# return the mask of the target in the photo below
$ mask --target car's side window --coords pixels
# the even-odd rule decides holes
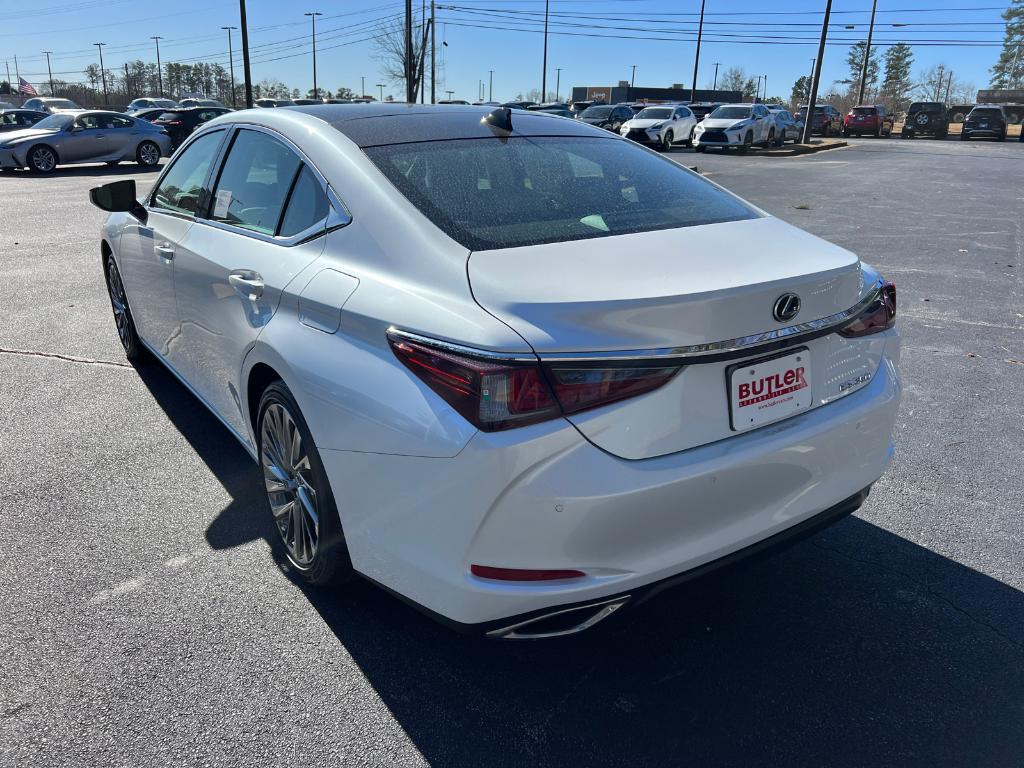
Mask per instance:
[[[94,129],[100,127],[99,122],[99,116],[95,115],[82,115],[76,121],[77,125],[84,129]]]
[[[223,136],[223,131],[214,131],[198,137],[175,159],[153,194],[150,207],[191,215],[196,215],[204,183]]]
[[[288,198],[287,206],[277,234],[282,237],[290,237],[300,233],[326,220],[329,210],[328,198],[319,180],[309,167],[304,165],[298,175]]]
[[[297,154],[280,141],[263,132],[243,129],[236,134],[213,192],[211,219],[267,235],[275,235],[284,207],[302,161]]]

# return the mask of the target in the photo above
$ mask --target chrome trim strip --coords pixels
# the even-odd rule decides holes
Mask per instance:
[[[884,279],[879,278],[870,287],[864,296],[852,307],[829,316],[792,325],[787,327],[727,340],[679,347],[601,352],[555,353],[536,356],[522,353],[509,353],[484,350],[432,338],[390,327],[388,334],[457,354],[489,360],[508,362],[535,362],[552,363],[625,362],[633,361],[685,359],[747,351],[755,352],[758,347],[781,341],[795,341],[806,335],[840,326],[855,318],[878,298]]]
[[[526,639],[542,639],[575,634],[591,627],[603,620],[619,609],[630,599],[630,595],[587,605],[558,610],[548,613],[505,627],[487,632],[488,637],[499,639],[519,640]],[[586,619],[568,629],[548,632],[529,633],[528,627],[534,623],[548,619],[552,617],[574,612],[585,612],[592,609],[599,609]],[[519,631],[526,627],[527,631]]]
[[[683,359],[714,354],[727,354],[745,350],[784,340],[795,340],[805,335],[841,325],[856,317],[877,298],[884,280],[879,279],[871,287],[863,298],[851,308],[826,317],[807,321],[783,328],[716,342],[669,348],[629,350],[604,352],[560,353],[539,355],[543,363],[561,362],[580,362],[635,361],[662,358]]]
[[[501,362],[523,362],[538,363],[537,355],[530,353],[517,353],[490,351],[462,345],[416,334],[398,329],[392,326],[388,328],[387,335],[401,338],[452,353],[476,358]]]

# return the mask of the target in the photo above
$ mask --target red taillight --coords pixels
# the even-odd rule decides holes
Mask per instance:
[[[860,337],[880,332],[891,328],[895,325],[896,309],[896,288],[893,283],[885,282],[882,286],[877,300],[867,307],[851,324],[839,331],[839,334],[847,338]]]
[[[523,569],[494,567],[472,564],[470,569],[472,574],[481,578],[505,581],[545,581],[579,578],[586,576],[584,572],[571,569]]]
[[[389,342],[397,358],[472,424],[483,431],[497,431],[531,424],[605,405],[652,391],[669,381],[682,367],[643,367],[616,365],[585,367],[557,364],[544,365],[527,362],[495,362],[440,349],[390,333]]]

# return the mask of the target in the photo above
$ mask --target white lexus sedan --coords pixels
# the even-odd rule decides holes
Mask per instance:
[[[680,105],[646,106],[630,120],[623,124],[620,130],[621,135],[639,143],[652,145],[668,152],[675,143],[683,143],[687,146],[691,146],[697,124],[697,119],[687,106]]]
[[[774,116],[764,104],[724,104],[711,111],[696,128],[694,139],[696,152],[702,152],[709,147],[735,148],[744,153],[754,145],[766,147],[782,144],[782,134],[778,133]]]
[[[855,255],[778,220],[661,155],[580,121],[490,107],[375,104],[242,111],[216,118],[191,136],[140,200],[130,179],[92,189],[92,202],[110,212],[99,244],[117,329],[129,360],[152,358],[167,366],[235,436],[259,465],[268,502],[281,554],[312,585],[366,577],[455,627],[503,638],[541,638],[585,629],[668,586],[810,533],[856,510],[891,461],[893,424],[900,396],[894,287]]]

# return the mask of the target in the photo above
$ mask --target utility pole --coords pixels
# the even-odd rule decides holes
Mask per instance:
[[[235,84],[235,78],[233,64],[233,51],[231,30],[237,30],[237,27],[231,26],[222,26],[221,29],[226,30],[228,34],[229,52],[229,63],[231,82],[231,89],[232,107],[237,109],[237,104]]]
[[[873,0],[872,10],[870,20],[866,45],[864,53],[860,77],[857,105],[863,103],[865,94],[866,80],[871,51],[871,47],[877,4],[877,0]]]
[[[304,15],[311,18],[312,24],[312,53],[313,75],[313,99],[318,98],[319,96],[317,81],[316,43],[315,18],[324,14],[317,11],[303,13]]]
[[[763,81],[762,102],[767,98],[767,79],[768,77],[766,73],[763,77]]]
[[[635,87],[635,74],[637,66],[636,64],[630,66],[632,66],[631,84],[630,86],[631,88]]]
[[[7,76],[7,80],[11,93],[15,93],[14,86],[11,80],[9,62],[5,60],[5,64]],[[20,82],[18,85],[20,86]]]
[[[240,4],[240,26],[243,54],[243,65],[245,85],[246,107],[253,108],[251,73],[249,53],[245,0],[239,0]]]
[[[546,102],[546,82],[547,60],[548,36],[549,8],[549,0],[545,0],[544,34],[543,49],[543,70],[542,77],[541,102]]]
[[[946,91],[945,98],[945,102],[948,106],[950,96],[952,83],[953,79],[953,71],[951,70],[949,74]]]
[[[756,103],[760,97],[762,76],[758,74],[757,84],[755,93],[754,98],[754,102]]]
[[[488,100],[493,102],[493,70],[489,70],[489,81]]]
[[[406,0],[405,5],[404,54],[405,63],[404,70],[406,85],[406,103],[414,103],[416,95],[414,85],[414,64],[412,28],[413,23],[412,4],[412,0]]]
[[[809,143],[813,127],[820,74],[822,66],[832,5],[832,0],[826,0],[826,4],[818,53],[814,66],[808,104],[808,109],[803,134],[801,138],[801,143]]]
[[[712,90],[717,90],[717,78],[720,65],[719,61],[714,63],[715,70],[713,88]]]
[[[155,41],[158,72],[158,83],[159,95],[162,99],[164,95],[162,77],[162,69],[160,57],[159,40],[164,38],[160,36],[150,36]]]
[[[945,72],[944,65],[940,64],[938,67],[938,82],[933,91],[933,100],[937,102],[942,92],[942,87],[945,77]]]
[[[431,103],[436,105],[436,29],[435,0],[431,0],[430,37],[431,35]]]
[[[556,97],[555,101],[559,103],[560,89],[560,74],[563,68],[556,68]]]
[[[126,61],[123,66],[124,66],[124,89],[126,97],[131,102],[131,93],[130,84],[128,63]]]
[[[93,44],[99,48],[99,54],[103,89],[104,99],[104,106],[108,106],[108,101],[107,84],[105,74],[105,69],[103,59],[102,48],[107,43],[99,42]]]
[[[50,55],[54,52],[50,51],[42,51],[46,55],[47,63],[49,80],[50,90],[50,95],[51,97],[55,96],[51,65],[50,62]]]
[[[361,97],[365,99],[365,76],[361,76]]]
[[[693,77],[692,81],[690,99],[691,104],[695,99],[695,93],[697,81],[703,25],[705,10],[705,0],[702,0],[695,57]]]

